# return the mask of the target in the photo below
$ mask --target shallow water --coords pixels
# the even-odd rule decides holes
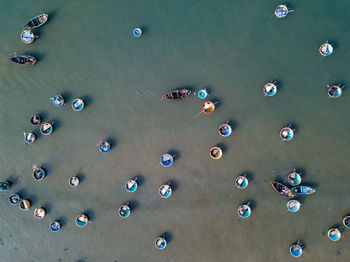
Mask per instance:
[[[1,261],[246,261],[295,261],[288,253],[289,245],[298,240],[306,244],[302,261],[347,261],[350,254],[349,232],[344,232],[345,238],[337,243],[331,242],[325,234],[330,227],[341,222],[344,215],[350,212],[349,184],[347,180],[350,124],[348,118],[350,95],[347,87],[342,97],[335,100],[328,98],[326,85],[340,81],[350,85],[348,70],[350,36],[348,32],[349,3],[345,1],[310,1],[289,3],[295,12],[281,20],[274,17],[272,12],[279,2],[262,0],[253,2],[221,0],[133,1],[17,1],[3,0],[0,18],[2,24],[0,56],[0,130],[2,178],[14,183],[10,191],[1,193],[0,234]],[[275,179],[284,179],[293,168],[302,170],[303,184],[314,186],[318,192],[303,199],[301,210],[295,214],[286,212],[286,200],[275,192],[267,181]],[[194,96],[179,102],[160,101],[160,97],[171,89],[187,86],[196,91],[207,86],[212,100],[219,102],[213,115],[200,114],[202,100]],[[31,46],[18,40],[23,24],[40,9],[50,14],[50,21],[36,33],[40,36]],[[30,125],[29,117],[38,112],[48,122],[54,121],[55,132],[48,137],[40,136],[33,145],[24,145],[23,131],[39,131]],[[32,68],[24,68],[6,61],[13,51],[35,55],[40,62]],[[7,196],[16,191],[32,201],[33,207],[25,213],[7,203]],[[271,79],[277,79],[281,84],[278,94],[273,98],[263,97],[262,86]],[[297,129],[295,139],[289,143],[281,142],[278,131],[289,122]],[[170,179],[176,188],[170,199],[161,199],[156,190]],[[220,139],[216,128],[227,120],[233,122],[234,130],[230,138]],[[236,177],[247,170],[251,182],[246,190],[239,190],[232,185]],[[327,39],[335,45],[334,55],[323,59],[318,53],[318,47]],[[236,208],[249,200],[254,211],[248,220],[239,219]],[[33,164],[42,165],[49,173],[43,181],[35,182],[31,175]],[[176,154],[175,166],[164,168],[159,165],[160,155],[170,151]],[[126,180],[139,175],[141,184],[136,193],[127,193],[123,187]],[[129,218],[122,220],[116,213],[118,207],[129,200],[133,210]],[[74,218],[82,212],[88,213],[92,222],[85,228],[75,227]],[[159,252],[154,246],[155,238],[166,232],[169,241],[167,249]],[[65,96],[68,105],[57,109],[49,102],[49,97],[60,93]],[[218,143],[225,150],[222,159],[216,161],[209,158],[209,149]],[[110,154],[100,154],[96,145],[100,139],[107,139],[113,144]],[[87,107],[81,112],[73,112],[69,104],[78,96],[84,99]],[[45,206],[49,212],[43,220],[34,220],[32,213],[36,206]],[[63,229],[55,234],[48,230],[49,223],[56,219],[64,221]],[[68,187],[68,178],[78,174],[83,179],[77,188]],[[142,26],[145,34],[139,39],[132,38],[132,28]]]

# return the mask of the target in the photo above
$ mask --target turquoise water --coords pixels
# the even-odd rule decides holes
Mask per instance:
[[[345,89],[342,97],[336,100],[328,98],[326,85],[339,81],[349,84],[348,66],[350,38],[348,31],[349,4],[345,1],[313,1],[288,3],[296,11],[284,19],[276,19],[272,14],[279,1],[266,1],[162,1],[16,1],[2,0],[0,22],[4,25],[0,33],[0,106],[1,178],[11,180],[13,185],[10,191],[1,193],[0,212],[2,261],[233,261],[295,261],[288,253],[289,245],[300,239],[306,244],[302,261],[347,261],[350,254],[349,232],[344,232],[345,238],[337,243],[332,242],[325,236],[329,228],[342,221],[343,216],[350,212],[348,172],[349,140],[349,88]],[[300,212],[294,214],[286,212],[287,200],[275,192],[267,181],[285,177],[294,167],[302,171],[302,184],[315,186],[316,193],[303,199]],[[200,114],[202,101],[195,96],[176,102],[159,100],[161,96],[171,90],[188,85],[194,92],[207,86],[211,98],[219,103],[213,115]],[[37,32],[39,38],[31,45],[24,45],[19,38],[23,24],[40,10],[50,13],[49,22]],[[29,117],[37,112],[47,121],[54,122],[55,131],[48,137],[40,136],[33,145],[24,145],[23,131],[39,131],[30,125]],[[35,55],[40,62],[32,68],[24,68],[6,61],[15,52]],[[32,201],[33,207],[26,213],[6,203],[11,192],[19,192]],[[295,139],[289,143],[281,142],[278,131],[290,121],[297,128]],[[277,79],[281,85],[276,97],[264,97],[262,87],[271,79]],[[176,187],[170,199],[160,199],[157,188],[171,179]],[[177,152],[174,166],[165,169],[159,165],[160,155],[170,151]],[[318,48],[326,39],[335,44],[334,55],[323,59],[318,53]],[[235,125],[232,135],[219,141],[218,126],[229,120]],[[35,182],[31,175],[33,164],[41,165],[47,169],[48,175],[43,181]],[[252,215],[245,220],[239,218],[236,210],[239,205],[248,201],[253,204]],[[250,179],[248,189],[240,190],[234,186],[234,179],[245,171],[249,172]],[[134,176],[141,177],[142,182],[136,193],[127,193],[123,183]],[[130,217],[123,220],[116,214],[119,206],[129,200],[133,207]],[[84,211],[89,215],[92,223],[85,228],[78,228],[74,223],[75,217]],[[209,149],[217,143],[225,149],[222,159],[216,161],[209,158]],[[166,232],[169,240],[167,248],[161,252],[154,247],[155,238]],[[68,105],[55,109],[48,97],[62,93]],[[101,155],[96,145],[100,139],[108,139],[112,144],[112,151]],[[81,112],[74,112],[69,105],[77,97],[84,98],[87,107]],[[45,206],[49,212],[43,220],[33,219],[33,208]],[[65,224],[56,234],[49,232],[48,225],[59,217]],[[77,174],[83,179],[77,188],[68,187],[68,178]],[[138,39],[133,38],[131,29],[140,25],[145,33]]]

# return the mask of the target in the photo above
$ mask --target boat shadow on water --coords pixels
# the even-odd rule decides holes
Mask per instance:
[[[164,184],[168,184],[171,188],[172,192],[176,191],[177,190],[179,185],[178,181],[174,180],[175,179],[169,179],[171,180],[167,180],[169,181]]]
[[[173,158],[174,162],[177,160],[181,157],[181,155],[179,151],[175,149],[172,149],[168,151],[167,154],[170,154]]]
[[[52,204],[47,202],[46,202],[42,204],[42,208],[44,208],[46,212],[46,214],[49,214],[52,209]]]
[[[128,205],[130,208],[132,212],[136,210],[138,208],[139,204],[139,202],[137,200],[133,199],[129,200],[124,202],[129,204]]]
[[[10,187],[12,187],[18,184],[19,178],[19,176],[11,175],[6,179],[5,179],[10,185]]]
[[[228,151],[228,147],[227,144],[223,143],[220,143],[215,146],[218,147],[222,150],[222,154],[226,153]]]
[[[67,221],[67,218],[64,216],[62,216],[56,219],[56,221],[58,221],[61,225],[62,228],[66,223]]]
[[[144,184],[145,182],[145,176],[141,174],[137,174],[137,175],[132,178],[132,179],[137,181],[138,186],[140,186]]]
[[[90,208],[86,210],[82,213],[85,214],[88,216],[90,222],[91,221],[94,219],[95,219],[95,211],[92,209]]]
[[[256,200],[252,199],[248,199],[246,200],[240,204],[245,204],[249,203],[249,206],[253,212],[254,208],[255,210],[257,206],[257,204]]]
[[[89,95],[85,95],[81,97],[79,97],[83,100],[84,104],[84,109],[93,103],[93,98]]]
[[[29,193],[27,189],[23,188],[19,190],[18,189],[18,194],[20,194],[21,195],[23,199],[28,199],[31,203],[31,205],[35,205],[38,201],[38,197],[37,196],[30,193]]]
[[[171,232],[167,231],[163,233],[162,236],[163,237],[166,239],[167,243],[170,243],[171,242],[173,238],[173,234]]]

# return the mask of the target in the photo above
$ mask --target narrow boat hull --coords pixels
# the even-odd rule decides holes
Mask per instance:
[[[37,61],[34,57],[27,55],[19,55],[21,56],[17,56],[9,58],[9,61],[11,61],[18,64],[25,66],[30,66],[34,65]]]
[[[315,193],[316,190],[310,187],[306,186],[297,186],[292,188],[291,189],[291,190],[294,194],[299,195],[310,195],[314,193]]]
[[[292,198],[296,196],[289,188],[281,183],[275,182],[276,181],[272,181],[270,182],[274,189],[282,195],[289,198]]]
[[[170,92],[162,97],[162,99],[179,100],[183,99],[189,96],[191,92],[190,90],[184,89],[178,89],[180,90],[175,90]]]
[[[39,27],[43,25],[47,22],[48,18],[48,14],[41,14],[29,20],[25,25],[26,27],[34,29]]]

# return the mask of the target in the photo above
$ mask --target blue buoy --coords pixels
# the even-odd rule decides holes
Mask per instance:
[[[135,28],[134,27],[133,32],[134,37],[138,38],[139,37],[142,35],[142,31],[141,28]]]
[[[205,89],[201,89],[198,93],[198,97],[201,99],[205,99],[208,95],[207,90]]]

